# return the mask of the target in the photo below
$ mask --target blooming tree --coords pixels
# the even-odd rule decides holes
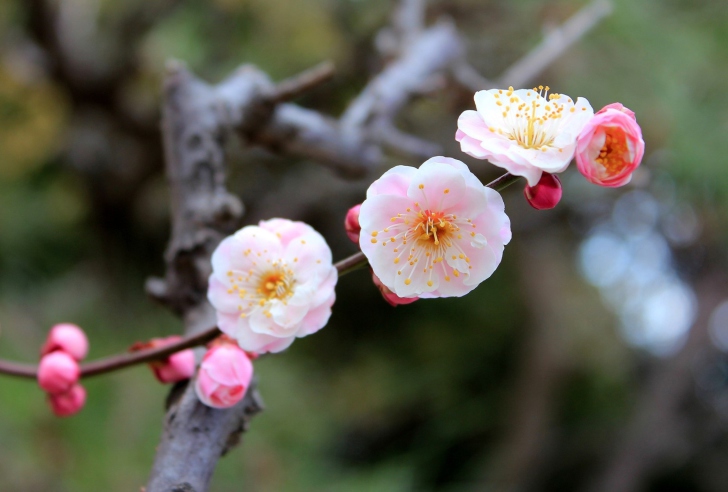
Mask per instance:
[[[82,409],[87,395],[79,379],[147,361],[160,383],[193,382],[171,403],[164,433],[147,491],[162,491],[186,482],[195,490],[205,490],[215,464],[231,440],[261,407],[253,373],[257,355],[284,352],[297,338],[311,336],[326,326],[335,304],[338,277],[368,264],[374,284],[393,307],[438,297],[461,297],[473,291],[496,271],[512,238],[511,225],[500,192],[525,177],[524,196],[535,209],[556,207],[563,193],[557,174],[566,170],[575,157],[578,170],[593,184],[610,187],[625,185],[644,155],[644,143],[634,113],[616,102],[595,113],[586,98],[551,93],[548,86],[528,89],[508,87],[474,91],[474,106],[459,117],[455,137],[464,153],[508,171],[495,181],[484,185],[460,159],[430,154],[419,167],[396,165],[372,182],[361,202],[349,211],[342,226],[361,252],[335,263],[325,238],[308,224],[284,218],[272,218],[234,231],[243,212],[240,200],[225,189],[225,164],[220,135],[236,130],[251,142],[275,147],[293,155],[313,156],[345,173],[361,172],[360,162],[376,162],[396,111],[415,94],[416,82],[446,71],[462,74],[461,42],[450,23],[415,28],[413,48],[374,79],[338,122],[286,102],[332,76],[331,66],[323,65],[276,86],[262,72],[248,66],[216,86],[205,84],[180,65],[171,65],[165,82],[164,105],[165,146],[172,197],[173,223],[165,279],[150,280],[149,293],[186,317],[185,336],[139,342],[129,353],[82,365],[89,346],[82,329],[70,324],[57,324],[50,332],[38,367],[1,362],[0,373],[36,378],[56,416],[71,416]],[[204,435],[190,430],[203,423],[211,431]],[[206,345],[207,351],[197,358],[190,348]],[[414,140],[421,154],[430,148],[414,136]],[[195,449],[197,460],[188,460]]]

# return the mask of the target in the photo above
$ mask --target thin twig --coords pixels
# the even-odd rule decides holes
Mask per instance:
[[[365,265],[368,261],[362,252],[358,252],[338,262],[334,265],[337,269],[339,273],[339,277],[358,269]]]
[[[484,77],[471,65],[464,60],[460,63],[456,64],[453,68],[452,74],[455,80],[462,86],[470,90],[475,91],[484,90],[497,87],[496,83]]]
[[[104,359],[88,363],[81,366],[82,371],[81,373],[82,377],[89,377],[106,373],[134,365],[153,361],[163,359],[179,351],[203,345],[223,334],[217,327],[213,327],[200,333],[182,339],[176,343],[152,349],[142,350],[125,354],[121,354]]]
[[[490,88],[512,86],[517,88],[524,87],[542,72],[593,28],[612,11],[612,4],[610,0],[594,0],[576,13],[559,26],[548,33],[540,43],[521,58],[515,62],[499,77],[493,81],[486,78],[464,60],[453,66],[452,73],[455,80],[462,86],[473,91],[485,90]]]
[[[268,99],[270,102],[279,103],[289,101],[328,81],[334,76],[335,72],[334,64],[330,61],[325,61],[297,75],[284,80],[277,84],[273,92]]]
[[[506,173],[501,176],[487,184],[486,186],[500,192],[520,179],[520,177],[509,173]]]
[[[81,365],[81,377],[84,378],[107,373],[135,365],[163,359],[179,351],[202,345],[222,334],[217,327],[212,327],[197,334],[186,337],[174,343],[161,347],[111,356]],[[37,365],[16,363],[0,359],[0,374],[32,379],[37,379]],[[368,261],[362,252],[358,252],[334,264],[340,277],[363,267]],[[497,191],[501,191],[521,178],[506,172],[505,174],[485,185]]]
[[[508,86],[523,87],[549,66],[568,49],[580,39],[612,11],[612,4],[610,0],[594,0],[572,16],[560,26],[547,34],[540,44],[516,62],[497,79],[497,86],[502,87]]]
[[[111,372],[135,365],[163,359],[177,352],[205,344],[221,334],[220,330],[215,326],[198,334],[183,338],[178,341],[164,346],[115,355],[81,365],[81,379]],[[23,378],[36,379],[38,365],[17,363],[0,360],[0,373]]]

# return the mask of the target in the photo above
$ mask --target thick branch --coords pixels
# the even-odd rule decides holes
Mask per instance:
[[[270,84],[264,75],[251,67],[244,67],[217,86],[211,86],[197,79],[179,64],[172,64],[167,74],[164,90],[164,122],[163,126],[167,171],[171,191],[173,224],[171,241],[166,254],[167,274],[165,280],[156,280],[147,286],[154,288],[154,295],[183,316],[186,334],[195,333],[214,323],[214,312],[205,298],[208,277],[211,271],[210,256],[222,237],[239,226],[242,210],[240,201],[226,191],[224,148],[227,139],[235,129],[252,125],[251,121],[259,118],[261,93],[270,91]],[[217,410],[204,406],[196,397],[194,387],[190,383],[170,406],[165,419],[165,427],[147,487],[147,492],[169,492],[173,490],[206,491],[217,461],[231,442],[235,442],[251,417],[263,407],[253,383],[242,402],[231,409]]]
[[[335,70],[332,62],[328,61],[320,64],[295,76],[281,82],[276,85],[273,93],[268,98],[271,103],[279,103],[289,101],[299,96],[328,81],[334,76]]]
[[[346,177],[355,178],[362,176],[380,160],[381,152],[378,146],[364,143],[360,140],[347,140],[337,120],[293,104],[280,104],[275,109],[267,125],[246,136],[253,142],[261,145],[274,152],[310,159],[331,168]]]
[[[424,31],[409,45],[404,47],[401,57],[389,64],[386,69],[371,80],[359,96],[351,103],[342,117],[342,125],[348,138],[354,139],[366,126],[383,121],[391,124],[395,116],[413,96],[423,92],[423,85],[430,81],[433,75],[447,71],[455,61],[463,55],[462,43],[452,23],[443,19]]]

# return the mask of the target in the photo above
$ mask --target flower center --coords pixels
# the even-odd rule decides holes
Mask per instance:
[[[413,206],[391,218],[392,225],[381,230],[372,232],[371,242],[386,247],[391,244],[394,253],[393,264],[400,265],[397,274],[405,276],[404,284],[409,285],[413,275],[418,267],[426,277],[426,285],[433,286],[432,276],[436,269],[440,270],[444,280],[449,282],[451,273],[456,277],[472,268],[469,258],[458,243],[476,239],[476,225],[468,218],[462,218],[450,213],[421,208],[419,202],[414,202]],[[446,266],[445,259],[450,258],[454,261],[463,260],[457,268]],[[443,191],[446,195],[451,190],[447,189]]]
[[[277,300],[285,304],[294,293],[296,282],[293,271],[281,260],[272,261],[266,260],[265,265],[255,262],[250,270],[246,271],[230,270],[227,274],[230,281],[230,287],[227,292],[232,295],[236,294],[241,303],[239,307],[241,317],[245,317],[252,311],[260,307],[264,309],[264,314],[270,318],[270,303]],[[250,250],[246,252],[246,256],[251,254]]]
[[[418,212],[413,231],[416,232],[421,231],[420,235],[417,239],[422,245],[431,248],[439,245],[442,240],[445,246],[450,247],[452,234],[459,229],[450,222],[452,215],[446,215],[442,212],[434,212],[427,210]]]
[[[492,94],[502,112],[503,123],[501,128],[489,127],[490,132],[496,132],[515,142],[520,146],[526,149],[539,149],[545,152],[553,143],[557,135],[564,116],[575,112],[573,101],[569,98],[562,100],[562,95],[554,93],[548,94],[550,87],[539,86],[526,93],[527,100],[522,100],[519,96],[514,94],[513,86],[506,91],[500,90]]]
[[[618,127],[605,127],[605,140],[604,144],[595,160],[604,167],[606,174],[611,177],[621,172],[628,163],[629,151],[626,134],[622,128]]]
[[[289,275],[281,269],[276,269],[263,274],[260,279],[257,291],[261,296],[262,298],[283,300],[291,296],[293,292],[292,293],[293,282]]]

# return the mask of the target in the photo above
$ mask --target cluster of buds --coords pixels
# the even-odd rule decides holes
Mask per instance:
[[[88,340],[82,329],[72,323],[56,324],[51,330],[46,341],[41,350],[41,359],[38,370],[38,384],[48,395],[48,401],[54,414],[60,417],[70,416],[81,410],[85,403],[86,397],[86,390],[78,383],[81,374],[79,363],[86,355],[88,351]]]

